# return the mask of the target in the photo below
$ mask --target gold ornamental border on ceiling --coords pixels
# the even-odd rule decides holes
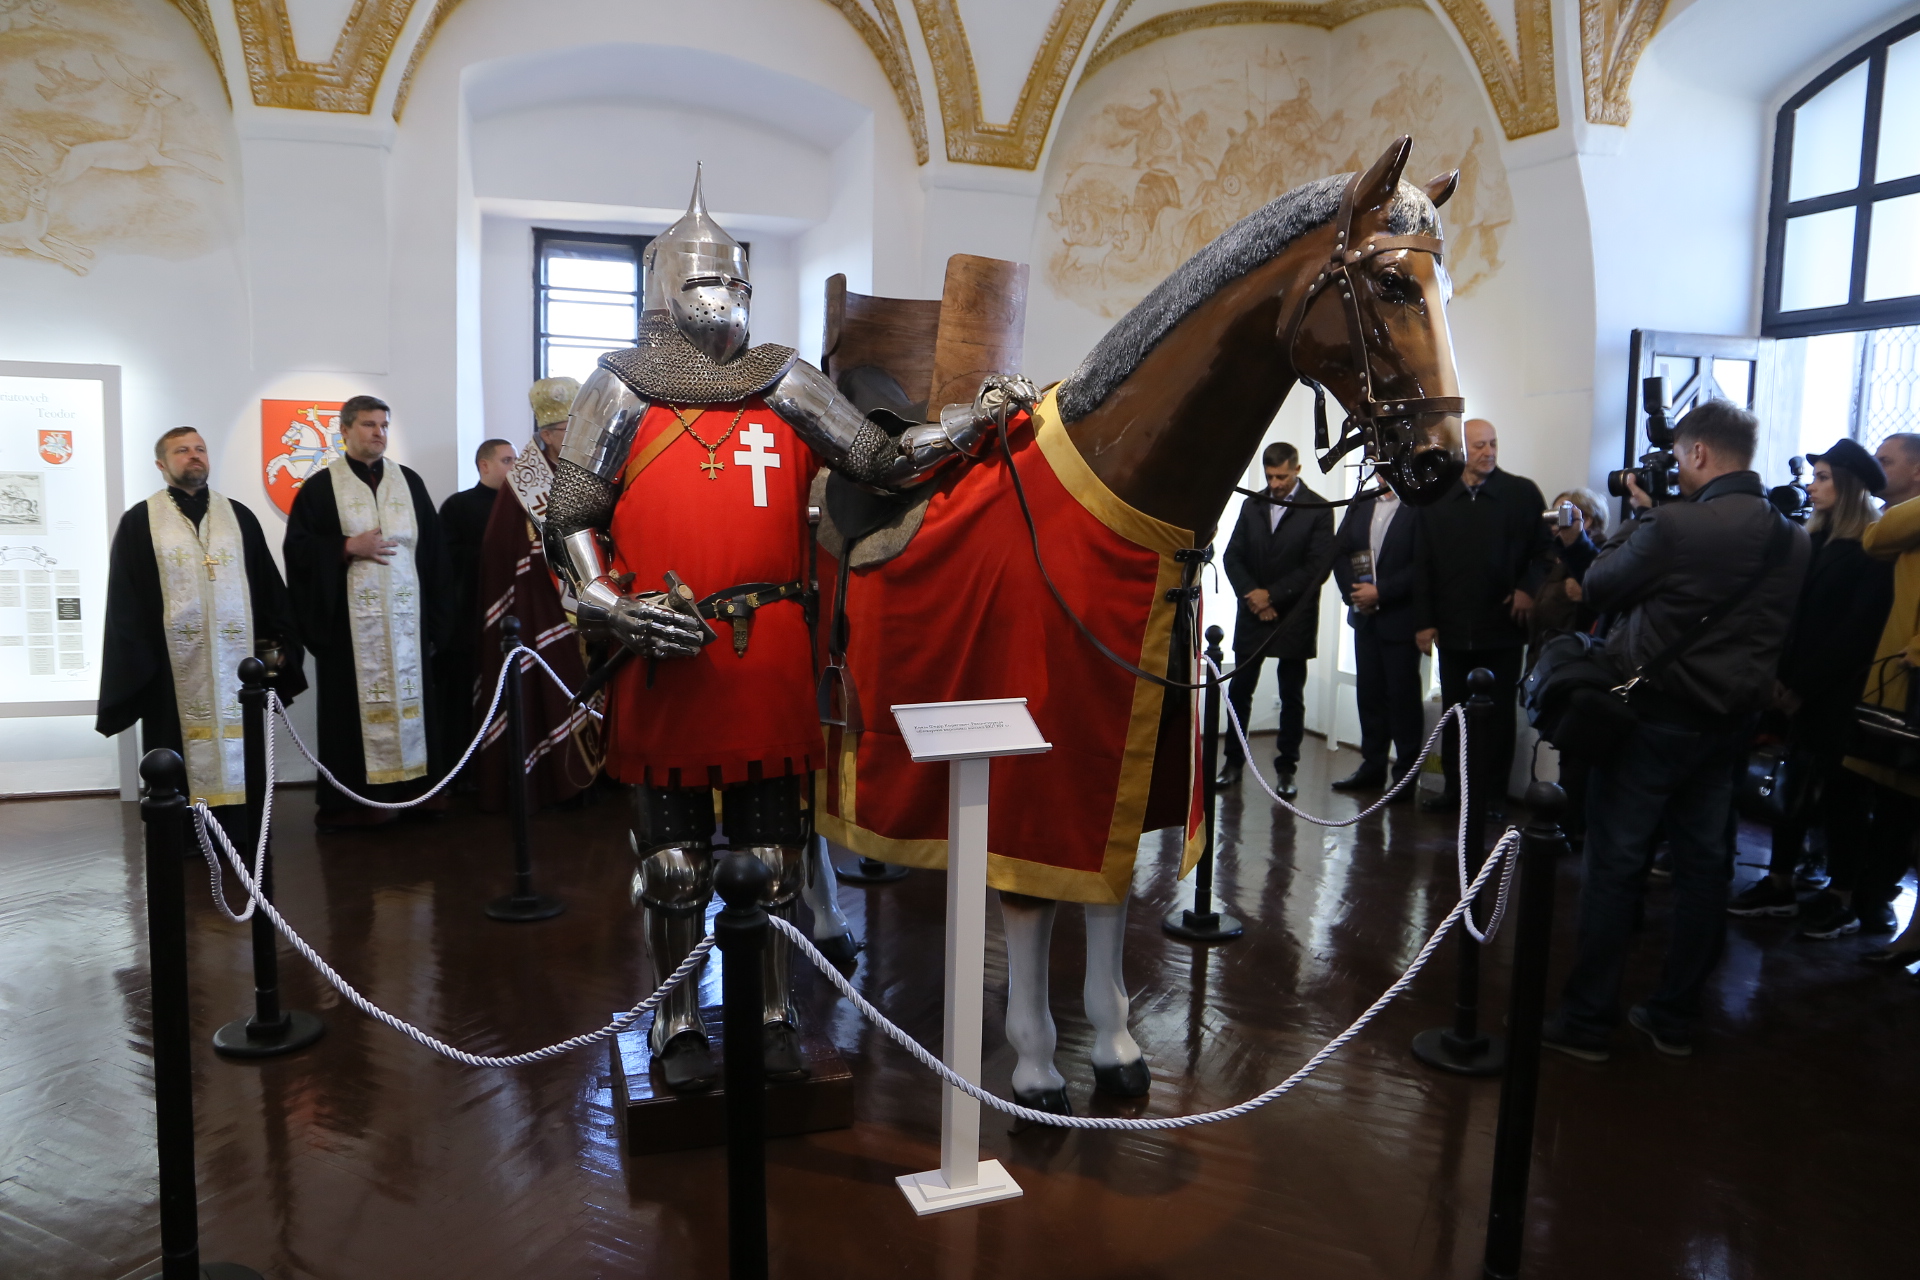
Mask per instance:
[[[215,65],[223,90],[227,95],[229,106],[232,100],[218,38],[206,0],[172,0],[174,5],[192,26]]]
[[[825,0],[846,19],[874,55],[894,92],[909,129],[918,163],[924,165],[930,158],[926,118],[918,79],[913,67],[910,48],[893,0],[871,0],[872,13],[858,0]]]
[[[459,4],[461,0],[436,0],[434,7],[414,44],[396,92],[392,115],[396,123],[400,121],[417,67],[445,19]]]
[[[1482,0],[1437,0],[1470,50],[1506,136],[1509,140],[1553,130],[1560,123],[1555,99],[1554,52],[1550,0],[1513,0],[1518,49],[1516,58]]]
[[[1665,12],[1667,0],[1580,0],[1580,20],[1582,71],[1586,117],[1588,122],[1624,126],[1630,122],[1631,108],[1628,92],[1637,64]]]
[[[1023,169],[1036,169],[1057,105],[1103,0],[1060,0],[1024,83],[1011,121],[1001,125],[984,120],[975,63],[956,0],[913,0],[934,73],[944,128],[949,161]]]
[[[1111,36],[1132,1],[1123,0],[1102,34],[1082,73],[1082,82],[1106,65],[1153,42],[1195,30],[1236,25],[1269,24],[1293,24],[1314,26],[1330,30],[1364,14],[1392,8],[1426,8],[1425,0],[1318,0],[1295,2],[1280,0],[1238,0],[1170,11],[1141,23],[1116,39]]]
[[[384,69],[413,6],[413,0],[355,0],[329,61],[319,64],[298,58],[284,0],[234,0],[253,101],[258,105],[333,112],[369,113]]]

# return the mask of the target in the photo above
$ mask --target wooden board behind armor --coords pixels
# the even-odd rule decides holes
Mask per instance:
[[[1029,268],[1026,264],[959,253],[949,258],[941,300],[899,299],[865,295],[848,291],[844,274],[827,280],[822,370],[834,379],[850,368],[871,364],[887,371],[911,397],[925,396],[929,418],[936,417],[942,404],[971,402],[986,374],[1021,372]]]

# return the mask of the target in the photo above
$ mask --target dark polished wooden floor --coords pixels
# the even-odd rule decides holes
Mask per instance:
[[[1411,993],[1296,1093],[1245,1119],[1168,1135],[1015,1133],[989,1112],[983,1143],[1024,1185],[1024,1199],[919,1220],[892,1178],[938,1165],[938,1092],[932,1077],[816,985],[807,996],[858,1074],[858,1125],[768,1146],[774,1274],[784,1277],[1438,1278],[1478,1276],[1497,1085],[1430,1074],[1405,1052],[1413,1032],[1447,1020],[1452,972],[1445,953]],[[716,1151],[623,1161],[612,1137],[606,1056],[598,1049],[521,1071],[477,1071],[442,1060],[347,1008],[283,948],[288,1002],[326,1016],[327,1038],[299,1056],[247,1065],[196,1054],[203,1257],[247,1263],[270,1278],[697,1277],[723,1275],[723,1161]],[[1857,965],[1864,942],[1800,943],[1776,921],[1735,925],[1695,1058],[1665,1060],[1627,1031],[1604,1068],[1551,1057],[1544,1068],[1527,1274],[1559,1280],[1798,1280],[1912,1274],[1911,1246],[1898,1226],[1910,1205],[1920,987]],[[141,1277],[158,1254],[137,809],[104,799],[0,804],[0,1277]],[[1126,959],[1137,1034],[1154,1067],[1153,1114],[1186,1113],[1239,1101],[1281,1078],[1388,985],[1455,897],[1447,823],[1402,810],[1340,832],[1274,819],[1264,799],[1223,799],[1221,889],[1249,936],[1211,953],[1165,938],[1157,919],[1187,892],[1154,842],[1142,855]],[[466,1048],[497,1053],[534,1047],[599,1024],[646,989],[619,805],[542,815],[536,825],[542,886],[566,898],[568,914],[540,925],[496,925],[480,909],[505,888],[505,826],[472,813],[357,837],[312,835],[310,791],[282,795],[279,895],[289,919],[372,998]],[[919,871],[900,884],[841,893],[868,946],[857,975],[866,994],[927,1043],[939,1042],[943,880]],[[245,931],[218,920],[196,866],[190,883],[197,1042],[249,1005]],[[1088,1102],[1078,911],[1063,910],[1054,948],[1054,1004],[1075,1105]],[[1302,796],[1316,812],[1352,813],[1324,784],[1353,760],[1309,749]],[[1632,984],[1644,991],[1667,923],[1666,891],[1656,884]],[[989,994],[987,1083],[1005,1093],[1011,1062]],[[1555,976],[1565,964],[1578,870],[1565,868]],[[1496,1001],[1506,980],[1504,945],[1489,966]],[[989,985],[1003,980],[994,910]]]

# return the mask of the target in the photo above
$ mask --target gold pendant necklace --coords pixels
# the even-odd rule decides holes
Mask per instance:
[[[697,465],[707,472],[708,480],[717,480],[719,471],[727,465],[716,460],[717,451],[735,432],[746,410],[744,403],[734,416],[727,430],[717,441],[710,444],[699,435],[676,406],[672,410],[686,434],[707,450],[708,457],[706,461]]]

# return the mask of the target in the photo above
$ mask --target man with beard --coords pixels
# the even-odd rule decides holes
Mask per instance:
[[[429,657],[446,638],[450,620],[449,574],[439,520],[424,484],[411,469],[386,461],[390,411],[383,401],[364,395],[347,400],[339,415],[344,454],[302,484],[290,511],[283,551],[301,637],[315,657],[319,702],[317,755],[341,787],[375,801],[393,803],[417,797],[445,766],[435,735]],[[323,776],[316,782],[316,824],[323,829],[369,828],[393,821],[401,811],[366,807],[349,799]],[[445,809],[444,794],[424,807]]]
[[[111,737],[140,721],[144,750],[168,748],[184,756],[191,798],[207,802],[230,831],[235,808],[246,801],[238,666],[247,656],[260,656],[284,702],[307,688],[287,592],[252,511],[209,488],[210,463],[206,442],[194,428],[182,426],[165,432],[155,445],[156,465],[166,486],[124,513],[111,547],[96,730]]]

